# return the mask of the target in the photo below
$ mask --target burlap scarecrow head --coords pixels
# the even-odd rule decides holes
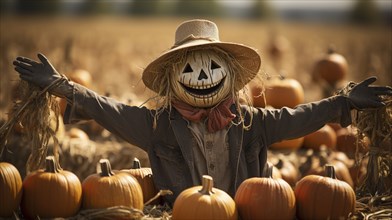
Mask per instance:
[[[218,29],[215,23],[205,20],[196,19],[184,22],[176,29],[174,46],[170,49],[162,54],[145,68],[142,78],[146,86],[152,90],[163,96],[167,94],[167,89],[170,89],[175,98],[195,107],[212,107],[234,93],[241,89],[253,78],[257,75],[260,67],[261,59],[256,50],[241,44],[220,41]]]

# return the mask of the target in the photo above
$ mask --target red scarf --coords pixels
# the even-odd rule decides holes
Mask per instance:
[[[198,122],[203,119],[207,117],[207,123],[208,131],[212,133],[213,132],[220,130],[227,126],[227,125],[237,116],[230,111],[230,107],[234,102],[232,98],[229,98],[222,102],[216,106],[207,109],[203,108],[198,108],[185,103],[178,100],[173,100],[172,103],[173,107],[186,119],[194,122]]]

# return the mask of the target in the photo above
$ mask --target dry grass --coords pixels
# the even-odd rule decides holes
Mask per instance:
[[[7,151],[7,142],[12,134],[12,131],[17,124],[21,125],[23,130],[26,135],[24,136],[31,149],[31,153],[27,162],[27,171],[32,172],[44,167],[47,154],[48,156],[49,147],[52,146],[52,152],[49,153],[54,155],[58,161],[58,150],[59,144],[55,135],[58,128],[58,122],[59,108],[58,103],[53,96],[47,91],[62,82],[62,78],[60,78],[44,89],[39,88],[26,82],[22,81],[17,92],[20,93],[20,100],[15,101],[12,108],[15,112],[11,112],[8,120],[5,124],[1,126],[0,131],[1,142],[0,144],[1,156],[6,149]]]

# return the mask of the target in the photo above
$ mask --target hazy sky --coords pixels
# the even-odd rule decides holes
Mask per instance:
[[[351,7],[358,0],[263,0],[268,2],[277,8],[289,8],[312,9],[323,8],[342,9],[347,9]],[[219,0],[222,2],[240,7],[246,7],[253,4],[255,0]],[[392,9],[392,0],[374,0],[380,7]]]

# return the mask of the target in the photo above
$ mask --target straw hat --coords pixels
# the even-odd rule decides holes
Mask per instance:
[[[248,80],[244,82],[241,82],[245,84],[236,86],[236,88],[241,88],[253,78],[257,75],[261,64],[261,58],[255,49],[242,44],[227,42],[223,42],[219,40],[219,33],[218,28],[215,23],[207,20],[197,19],[186,21],[179,25],[175,34],[175,43],[170,49],[162,54],[145,68],[143,72],[142,79],[145,85],[150,89],[158,93],[159,91],[158,86],[154,86],[154,82],[159,81],[158,77],[162,77],[165,71],[163,69],[165,65],[163,65],[167,57],[172,55],[177,52],[186,48],[201,48],[211,46],[217,46],[230,54],[240,63],[242,67],[248,70],[237,74],[248,74],[243,77]],[[240,83],[239,81],[234,83]]]

